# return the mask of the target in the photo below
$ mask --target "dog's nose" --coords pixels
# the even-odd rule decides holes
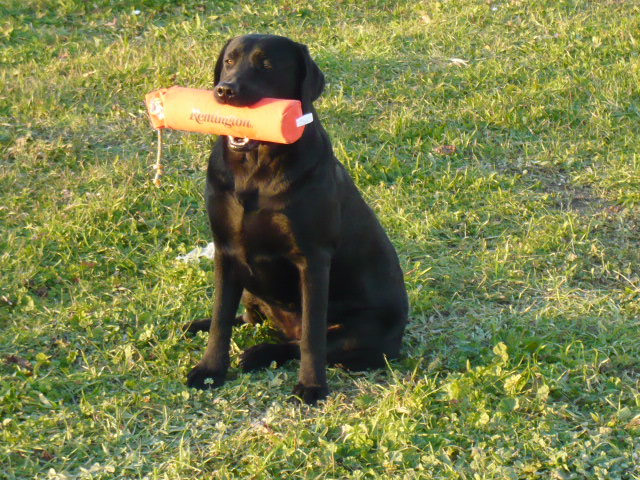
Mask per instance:
[[[234,85],[227,83],[220,83],[215,89],[215,93],[216,97],[220,100],[228,100],[233,98],[237,96],[237,91]]]

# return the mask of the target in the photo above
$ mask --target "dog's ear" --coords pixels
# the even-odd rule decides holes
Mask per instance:
[[[323,74],[317,65],[312,59],[306,45],[298,44],[301,57],[301,90],[300,95],[303,107],[310,107],[312,102],[316,100],[323,92],[325,85],[325,80]]]
[[[214,72],[214,87],[219,83],[223,65],[224,65],[224,54],[227,47],[232,39],[229,39],[225,44],[220,52],[215,65]]]

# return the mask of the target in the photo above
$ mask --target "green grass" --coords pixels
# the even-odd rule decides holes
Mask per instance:
[[[0,477],[9,479],[396,478],[494,479],[640,479],[640,4],[636,1],[318,1],[307,2],[162,1],[1,0],[0,17]],[[316,408],[298,407],[286,401],[296,379],[296,365],[245,375],[233,365],[227,385],[212,393],[186,389],[184,377],[203,352],[205,336],[183,336],[181,325],[209,314],[213,287],[210,263],[181,264],[174,258],[210,240],[202,196],[209,137],[176,132],[166,134],[166,175],[161,190],[152,186],[155,138],[142,104],[144,94],[161,86],[211,87],[216,54],[229,36],[256,31],[287,35],[307,44],[329,83],[317,107],[340,158],[379,215],[400,254],[413,309],[402,358],[383,371],[354,375],[330,368],[331,397]],[[232,354],[272,335],[268,327],[235,329]],[[442,145],[455,145],[455,153],[443,153]]]

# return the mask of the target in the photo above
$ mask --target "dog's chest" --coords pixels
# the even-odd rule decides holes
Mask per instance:
[[[268,208],[258,208],[244,209],[238,239],[245,251],[249,260],[256,256],[268,256],[272,255],[287,256],[295,247],[295,241],[289,218],[284,212],[272,210]]]
[[[211,221],[217,248],[232,257],[239,268],[237,270],[244,287],[258,297],[283,305],[293,305],[299,302],[298,286],[299,282],[298,272],[292,260],[298,251],[290,220],[283,211],[269,207],[258,194],[234,195],[226,198],[224,205],[218,205],[213,211]]]
[[[230,193],[217,205],[213,206],[210,212],[212,228],[223,249],[230,253],[243,263],[251,264],[257,259],[275,256],[287,256],[295,250],[296,244],[289,217],[279,205],[267,196],[263,195],[256,189]]]

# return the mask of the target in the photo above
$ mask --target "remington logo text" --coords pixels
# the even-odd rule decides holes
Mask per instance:
[[[211,113],[201,113],[198,109],[193,109],[189,119],[191,120],[195,120],[198,124],[209,123],[219,124],[228,127],[242,127],[253,128],[253,126],[249,120],[239,118],[231,116],[223,116]]]

